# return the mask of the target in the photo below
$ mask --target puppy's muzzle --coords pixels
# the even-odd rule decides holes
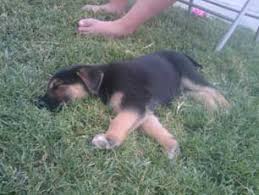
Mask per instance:
[[[46,96],[39,96],[36,101],[35,103],[36,105],[39,109],[44,109],[44,108],[50,111],[60,111],[63,105],[63,103],[61,103],[54,99],[52,99],[45,95]]]
[[[44,101],[44,97],[43,96],[39,96],[36,101],[35,103],[38,108],[41,109],[48,107],[47,106],[46,102]]]

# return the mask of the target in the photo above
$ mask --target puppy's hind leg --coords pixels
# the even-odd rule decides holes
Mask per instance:
[[[181,84],[183,88],[183,89],[187,90],[187,94],[194,98],[194,99],[199,101],[204,104],[206,108],[210,111],[214,111],[218,109],[219,108],[229,108],[230,106],[229,102],[228,102],[222,94],[217,90],[211,86],[207,85],[197,84],[191,81],[190,79],[186,78],[182,78]]]
[[[179,146],[176,140],[173,135],[169,133],[169,131],[162,126],[157,117],[152,114],[148,116],[141,126],[143,131],[148,135],[154,138],[157,142],[163,146],[168,155],[168,158],[171,159],[175,158],[180,152]]]

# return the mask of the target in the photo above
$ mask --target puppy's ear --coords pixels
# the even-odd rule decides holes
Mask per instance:
[[[77,72],[77,74],[83,82],[91,94],[97,95],[103,79],[104,73],[102,71],[94,69],[87,67],[82,67],[84,68],[80,68]]]
[[[63,81],[59,79],[54,78],[53,80],[53,78],[49,81],[48,86],[48,88],[54,88],[64,83],[63,82]]]

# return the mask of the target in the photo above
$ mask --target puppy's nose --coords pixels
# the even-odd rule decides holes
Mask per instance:
[[[39,97],[38,98],[36,102],[36,106],[40,109],[48,107],[47,106],[46,102],[44,100],[45,98],[41,96]]]

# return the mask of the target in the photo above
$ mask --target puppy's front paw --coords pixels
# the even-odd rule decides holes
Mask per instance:
[[[169,160],[170,159],[176,159],[176,158],[180,153],[180,148],[178,143],[177,143],[171,147],[167,152]]]
[[[105,135],[106,134],[98,134],[93,138],[92,143],[93,145],[100,149],[111,149],[117,146],[119,144],[116,144],[116,142],[112,140],[107,138]]]

